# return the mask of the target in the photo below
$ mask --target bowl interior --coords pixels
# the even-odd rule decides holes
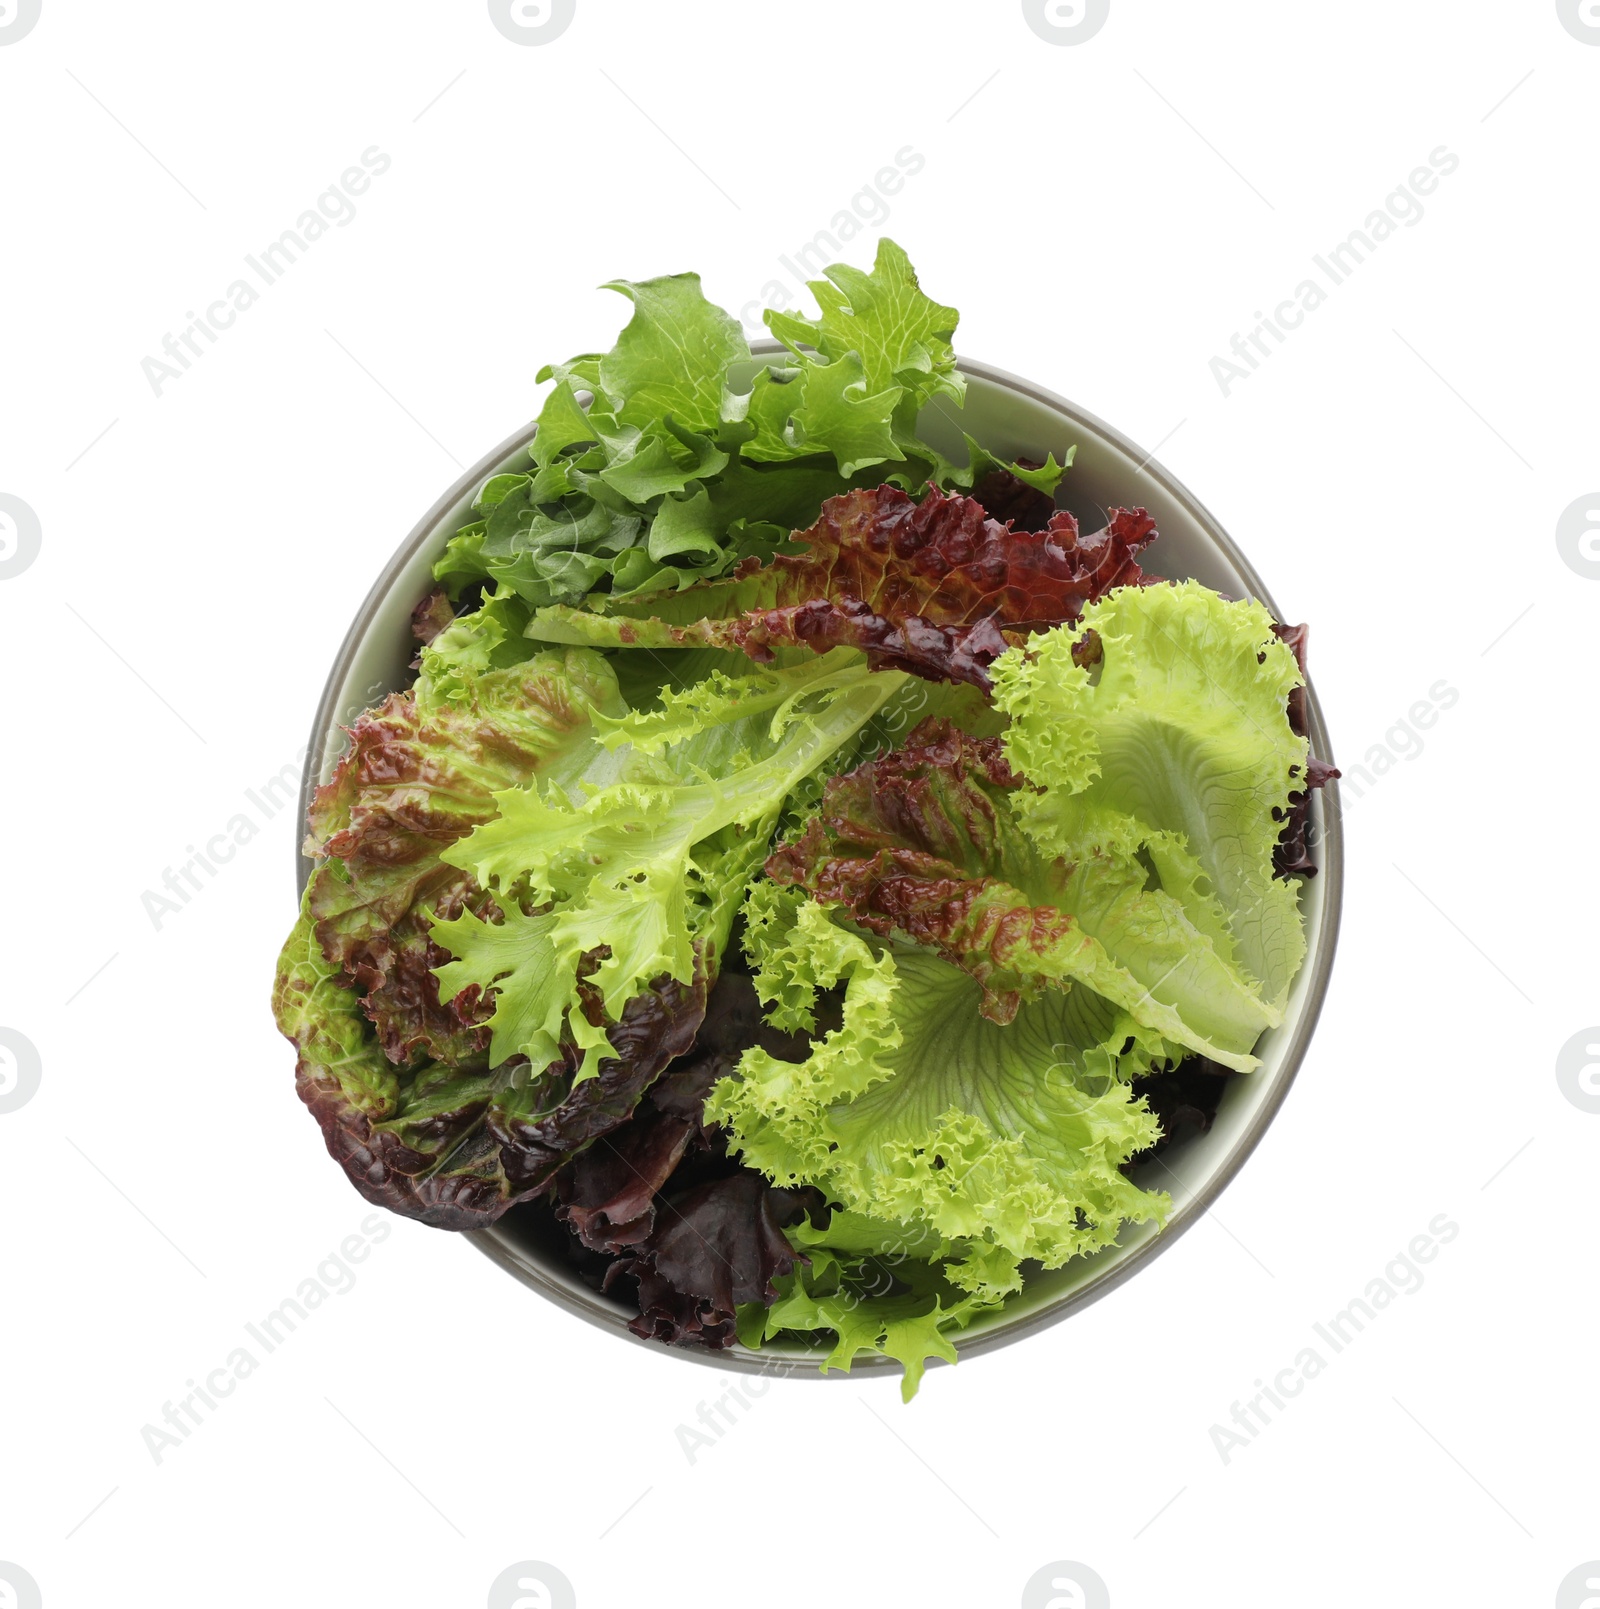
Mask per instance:
[[[1336,791],[1330,787],[1314,803],[1312,828],[1321,874],[1301,883],[1309,954],[1294,984],[1284,1022],[1262,1038],[1258,1071],[1230,1079],[1212,1130],[1174,1147],[1134,1172],[1139,1185],[1169,1192],[1174,1207],[1165,1227],[1126,1228],[1116,1245],[1055,1271],[1038,1271],[1004,1308],[977,1321],[956,1339],[963,1357],[1020,1338],[1101,1296],[1171,1242],[1199,1216],[1242,1164],[1287,1092],[1311,1033],[1327,982],[1337,931],[1342,865]],[[1180,484],[1118,433],[1064,400],[995,369],[962,360],[969,391],[961,412],[942,402],[923,416],[922,429],[931,442],[959,460],[964,430],[1007,459],[1077,450],[1058,499],[1089,531],[1100,527],[1112,505],[1144,505],[1160,532],[1144,568],[1169,578],[1192,578],[1226,595],[1255,597],[1283,618],[1253,570],[1212,517]],[[524,466],[531,428],[504,443],[451,488],[394,555],[351,628],[317,714],[306,770],[305,794],[330,774],[345,746],[342,725],[383,694],[406,685],[411,654],[410,610],[432,585],[431,566],[453,531],[468,519],[477,490],[490,474]],[[490,1258],[558,1304],[630,1341],[627,1310],[577,1280],[548,1231],[514,1212],[502,1224],[470,1236]],[[775,1361],[772,1347],[759,1354],[737,1347],[716,1355],[684,1350],[678,1356],[738,1369],[766,1369]],[[1313,752],[1332,759],[1314,690],[1307,690]],[[797,1345],[780,1351],[783,1361],[798,1364],[820,1361],[827,1351]],[[899,1371],[898,1363],[875,1358],[857,1363],[856,1372]]]

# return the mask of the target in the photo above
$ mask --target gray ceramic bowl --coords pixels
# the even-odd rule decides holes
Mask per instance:
[[[955,1340],[963,1358],[1000,1347],[1061,1321],[1117,1287],[1174,1242],[1206,1211],[1248,1158],[1287,1094],[1311,1037],[1325,995],[1335,950],[1342,890],[1342,839],[1336,783],[1317,797],[1312,824],[1321,874],[1305,882],[1302,897],[1309,949],[1281,1026],[1268,1032],[1257,1049],[1263,1065],[1253,1074],[1231,1080],[1213,1129],[1134,1171],[1138,1183],[1170,1192],[1174,1208],[1164,1229],[1126,1228],[1119,1244],[1056,1271],[1038,1272],[1006,1307],[974,1323]],[[1076,444],[1077,459],[1063,482],[1060,501],[1093,530],[1111,505],[1144,505],[1154,517],[1160,534],[1147,567],[1169,577],[1192,578],[1231,596],[1253,596],[1284,619],[1258,575],[1214,518],[1181,484],[1119,433],[1052,392],[988,366],[962,359],[969,390],[959,428],[953,411],[933,411],[921,421],[929,438],[959,457],[961,427],[1002,457],[1038,456]],[[478,489],[490,475],[525,465],[531,425],[496,448],[451,487],[403,541],[363,603],[339,651],[315,717],[302,791],[302,818],[312,789],[329,775],[344,746],[342,725],[383,694],[405,685],[411,653],[410,611],[431,586],[431,566],[448,538],[466,519]],[[543,1296],[621,1339],[662,1350],[629,1334],[627,1309],[594,1292],[572,1274],[557,1246],[530,1232],[503,1225],[466,1236],[492,1261]],[[718,1354],[679,1348],[670,1355],[742,1371],[770,1370],[777,1361],[772,1347],[758,1354],[738,1347]],[[1307,689],[1312,751],[1331,761],[1330,745],[1314,689]],[[821,1362],[827,1350],[795,1346],[782,1352],[782,1363],[804,1375],[830,1379],[803,1365]],[[898,1372],[898,1363],[875,1358],[857,1363],[855,1373]],[[757,354],[779,351],[775,343],[761,343]],[[299,862],[302,888],[309,867]]]

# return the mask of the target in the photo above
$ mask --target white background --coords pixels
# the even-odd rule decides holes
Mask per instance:
[[[37,28],[0,52],[0,488],[38,513],[40,556],[0,586],[5,704],[5,1025],[38,1046],[42,1087],[0,1121],[0,1556],[30,1572],[48,1609],[81,1604],[478,1606],[508,1564],[546,1559],[569,1576],[582,1609],[711,1603],[1013,1605],[1041,1565],[1078,1559],[1103,1576],[1116,1608],[1555,1603],[1562,1578],[1600,1553],[1595,1464],[1595,1162],[1600,1123],[1557,1088],[1557,1051],[1600,1015],[1595,983],[1593,668],[1600,585],[1557,553],[1561,511],[1596,488],[1595,118],[1600,52],[1563,29],[1554,4],[1117,0],[1097,37],[1067,48],[1037,38],[1014,0],[816,1],[804,7],[582,0],[565,35],[533,49],[503,39],[483,5],[45,1]],[[958,350],[1058,389],[1159,453],[1227,525],[1291,617],[1312,622],[1313,669],[1340,760],[1374,779],[1347,793],[1349,877],[1341,952],[1322,1025],[1283,1113],[1215,1213],[1125,1288],[1039,1339],[932,1374],[909,1410],[889,1380],[780,1383],[691,1465],[675,1434],[726,1377],[610,1340],[545,1305],[454,1238],[398,1221],[358,1275],[158,1466],[140,1435],[367,1218],[299,1104],[265,997],[293,904],[294,821],[284,810],[159,931],[140,899],[298,754],[330,660],[370,581],[416,518],[460,471],[532,415],[539,364],[610,343],[625,307],[600,282],[692,268],[734,309],[793,276],[782,266],[907,146],[926,159],[887,219],[933,295],[963,310]],[[392,168],[190,371],[155,395],[140,365],[375,144]],[[1211,1434],[1440,1213],[1461,1230],[1406,1294],[1226,1464]],[[1460,168],[1229,397],[1208,366],[1443,145]],[[1458,696],[1427,731],[1399,726],[1441,680]],[[877,227],[842,252],[865,264]]]

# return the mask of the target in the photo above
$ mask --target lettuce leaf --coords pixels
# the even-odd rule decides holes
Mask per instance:
[[[854,1214],[833,1212],[825,1229],[803,1222],[790,1229],[788,1239],[805,1254],[805,1264],[775,1281],[778,1293],[771,1305],[747,1307],[741,1314],[740,1337],[752,1350],[787,1333],[833,1332],[836,1342],[820,1369],[847,1371],[860,1354],[887,1356],[903,1364],[902,1400],[909,1402],[918,1390],[930,1358],[956,1363],[958,1354],[948,1334],[968,1323],[975,1314],[993,1305],[959,1290],[946,1279],[937,1260],[941,1238],[880,1223]]]
[[[283,952],[273,1002],[280,1027],[299,1049],[298,1085],[333,1154],[367,1198],[442,1228],[477,1228],[548,1187],[556,1172],[586,1145],[628,1120],[641,1093],[693,1041],[716,958],[700,955],[681,980],[655,974],[594,1030],[586,1056],[565,1032],[549,1038],[538,1060],[494,1044],[501,1017],[520,1007],[475,984],[441,990],[435,973],[450,962],[437,937],[467,926],[491,935],[522,932],[540,921],[510,890],[496,898],[441,856],[449,846],[496,813],[496,795],[542,776],[553,788],[612,775],[618,762],[597,738],[595,722],[626,714],[613,673],[596,653],[579,650],[540,654],[516,667],[476,672],[457,659],[442,680],[424,675],[411,692],[393,696],[353,724],[350,749],[313,803],[308,850],[319,856],[297,925]],[[589,1019],[600,1016],[591,955],[572,960],[559,985]],[[433,638],[422,658],[459,626],[432,608],[423,611]]]
[[[721,424],[728,369],[737,362],[748,360],[749,352],[738,321],[705,299],[698,274],[687,273],[638,283],[616,280],[603,287],[618,291],[633,303],[634,313],[611,352],[600,359],[595,371],[597,402],[618,425],[651,431],[669,418],[683,431],[713,434]]]
[[[906,747],[829,783],[821,809],[767,862],[768,875],[781,884],[798,885],[872,934],[917,944],[970,974],[982,988],[982,1014],[1003,1025],[1046,989],[1085,984],[1176,1046],[1206,1054],[1242,1072],[1256,1065],[1250,1048],[1275,1017],[1234,963],[1224,914],[1188,880],[1150,887],[1152,864],[1171,864],[1182,848],[1131,823],[1088,814],[1075,822],[1077,836],[1043,854],[1019,822],[1015,805],[1031,801],[1001,751],[1003,739],[975,739],[937,719],[917,728]]]
[[[704,1102],[709,1089],[735,1065],[745,1046],[759,1042],[781,1058],[804,1058],[804,1040],[766,1028],[749,978],[726,971],[717,981],[692,1051],[679,1058],[643,1097],[629,1122],[580,1153],[555,1179],[556,1215],[575,1237],[578,1261],[605,1290],[634,1290],[640,1311],[630,1326],[640,1337],[717,1349],[733,1343],[741,1307],[752,1304],[763,1309],[806,1257],[783,1234],[823,1211],[819,1192],[778,1190],[727,1153],[723,1131],[705,1121]]]
[[[477,609],[453,617],[424,644],[416,659],[418,695],[431,702],[470,702],[478,680],[490,671],[508,669],[532,659],[542,648],[525,637],[531,611],[528,605],[508,589],[498,589],[484,598]]]
[[[830,498],[815,525],[793,537],[802,551],[670,594],[588,599],[582,610],[560,605],[534,610],[527,634],[543,641],[652,648],[721,647],[769,661],[780,647],[805,645],[820,653],[842,644],[866,651],[872,665],[988,687],[988,668],[1009,646],[1007,635],[1076,620],[1085,604],[1114,588],[1143,581],[1135,556],[1154,538],[1154,524],[1143,510],[1114,509],[1104,530],[1084,537],[1070,512],[1055,512],[1041,532],[1017,531],[990,518],[978,501],[930,489],[920,503],[890,484]]]
[[[931,484],[964,490],[1001,463],[974,446],[966,466],[951,463],[917,437],[917,415],[929,403],[959,404],[965,391],[951,344],[958,315],[924,294],[902,249],[884,239],[871,272],[835,264],[813,286],[819,317],[769,312],[768,322],[790,353],[771,364],[754,361],[736,320],[706,299],[696,274],[608,284],[632,304],[631,316],[611,351],[544,367],[538,379],[555,383],[543,401],[526,471],[494,475],[482,489],[473,519],[452,539],[434,572],[456,598],[479,581],[501,602],[513,596],[532,608],[572,602],[596,590],[618,595],[675,588],[726,573],[748,558],[769,559],[791,530],[810,523],[828,496],[891,477],[912,492]],[[1052,455],[1044,465],[1017,468],[1045,496],[1053,493],[1063,467]]]
[[[455,1230],[484,1228],[516,1203],[540,1195],[574,1154],[626,1120],[640,1095],[693,1040],[706,1005],[704,979],[687,990],[668,980],[634,999],[608,1036],[608,1051],[593,1078],[579,1084],[573,1054],[537,1071],[521,1060],[491,1071],[481,1057],[454,1065],[425,1060],[395,1067],[370,1028],[356,992],[343,984],[317,938],[308,902],[280,957],[273,1002],[278,1028],[297,1046],[297,1091],[322,1128],[327,1148],[365,1199],[433,1226]]]
[[[648,1241],[656,1225],[659,1196],[673,1179],[680,1189],[738,1169],[727,1157],[721,1130],[705,1121],[704,1103],[711,1086],[733,1069],[746,1046],[760,1042],[787,1058],[797,1054],[794,1042],[763,1026],[760,1006],[748,976],[724,971],[713,988],[693,1050],[679,1059],[643,1097],[628,1123],[573,1160],[556,1179],[557,1215],[588,1251],[614,1254]]]
[[[1007,759],[1033,786],[1015,792],[1011,802],[1024,831],[1044,853],[1072,857],[1089,839],[1149,853],[1159,885],[1181,901],[1218,950],[1258,989],[1264,1008],[1277,1020],[1306,949],[1296,884],[1275,877],[1274,858],[1281,827],[1306,776],[1309,746],[1291,727],[1287,703],[1304,676],[1268,612],[1256,602],[1229,602],[1195,582],[1120,590],[1086,609],[1078,628],[1041,634],[994,665],[994,699],[1012,721],[1002,741]],[[1084,649],[1092,644],[1098,660],[1086,669]]]
[[[519,1054],[541,1066],[567,1036],[583,1051],[582,1076],[588,1076],[605,1044],[605,1031],[629,1000],[660,974],[687,984],[700,971],[714,974],[746,884],[760,867],[772,832],[793,791],[845,750],[900,689],[903,676],[871,673],[857,655],[843,653],[741,678],[721,676],[665,698],[659,711],[602,719],[602,741],[623,757],[619,780],[566,786],[548,776],[494,795],[498,814],[443,851],[442,861],[469,873],[478,887],[511,897],[498,924],[465,909],[455,920],[436,922],[433,935],[457,958],[439,970],[443,992],[493,992],[493,1059]]]
[[[477,996],[440,999],[430,970],[443,958],[432,945],[427,928],[434,910],[453,916],[488,908],[480,889],[441,859],[442,850],[494,813],[496,792],[525,785],[537,770],[566,775],[589,764],[596,753],[592,719],[625,712],[614,675],[599,654],[572,650],[542,652],[521,665],[474,674],[458,669],[446,690],[424,681],[361,715],[349,729],[350,746],[329,783],[315,791],[305,851],[319,859],[309,887],[309,911],[324,958],[359,988],[391,1059],[404,1062],[414,1050],[452,1061],[483,1048]]]
[[[607,1272],[607,1289],[623,1278],[636,1281],[640,1316],[629,1325],[636,1335],[670,1344],[695,1343],[715,1350],[728,1346],[736,1336],[738,1309],[748,1304],[769,1305],[778,1295],[776,1280],[791,1274],[803,1257],[783,1232],[821,1201],[816,1191],[775,1189],[756,1173],[742,1170],[674,1193],[659,1204],[655,1226],[647,1240],[624,1254]]]
[[[1123,1222],[1162,1218],[1168,1201],[1129,1182],[1120,1170],[1130,1156],[1153,1143],[1159,1132],[1145,1102],[1133,1096],[1127,1081],[1169,1057],[1168,1046],[1128,1015],[1087,989],[1053,990],[1023,1004],[1005,1027],[983,1015],[977,980],[933,954],[848,930],[798,888],[769,892],[747,933],[760,994],[793,1021],[807,1012],[818,991],[844,984],[843,1025],[822,1037],[805,1063],[791,1065],[756,1047],[712,1090],[707,1115],[726,1124],[745,1161],[782,1187],[813,1185],[851,1217],[874,1225],[881,1249],[912,1233],[923,1256],[928,1234],[937,1240],[939,1288],[920,1273],[919,1306],[866,1312],[840,1334],[839,1366],[863,1346],[879,1346],[891,1320],[916,1323],[906,1340],[925,1345],[935,1302],[941,1332],[1021,1286],[1020,1262],[1033,1258],[1050,1267],[1113,1242]],[[806,1280],[788,1291],[795,1306],[769,1317],[768,1326],[797,1327],[820,1285]],[[816,1247],[832,1244],[827,1231],[805,1241],[820,1278]]]
[[[769,329],[803,361],[810,348],[832,363],[853,354],[860,360],[865,388],[878,393],[898,388],[905,393],[910,412],[941,395],[959,404],[965,396],[965,383],[957,368],[952,342],[960,314],[933,301],[923,293],[906,252],[890,239],[881,239],[871,274],[841,263],[824,270],[825,278],[808,284],[821,312],[816,320],[782,310],[765,315]]]

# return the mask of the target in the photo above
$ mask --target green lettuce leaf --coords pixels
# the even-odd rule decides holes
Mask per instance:
[[[1072,837],[1061,834],[1042,852],[1017,817],[1034,797],[1006,762],[1001,739],[975,739],[944,720],[928,720],[914,732],[906,746],[829,783],[822,805],[766,865],[770,877],[800,887],[871,933],[921,945],[967,972],[981,985],[983,1013],[1002,1025],[1045,989],[1086,985],[1174,1044],[1247,1072],[1256,1064],[1250,1049],[1277,1017],[1237,965],[1222,909],[1201,888],[1180,842],[1105,811],[1087,811],[1071,817]],[[1176,865],[1185,876],[1166,886],[1151,872]]]
[[[1274,876],[1273,853],[1295,789],[1304,786],[1309,746],[1289,725],[1288,698],[1304,681],[1292,650],[1277,638],[1269,611],[1252,601],[1230,602],[1194,582],[1119,590],[1086,609],[1077,628],[1038,635],[993,666],[995,703],[1012,718],[1003,746],[1011,764],[1033,786],[1014,795],[1013,806],[1025,832],[1046,854],[1072,856],[1087,841],[1148,852],[1162,887],[1181,902],[1224,960],[1229,958],[1258,990],[1267,1011],[1278,1019],[1306,949],[1296,883]]]
[[[857,1239],[839,1252],[860,1257],[860,1220],[873,1224],[881,1251],[914,1226],[918,1257],[926,1258],[928,1234],[938,1239],[937,1280],[922,1271],[894,1298],[916,1297],[891,1310],[864,1310],[847,1324],[815,1318],[839,1335],[839,1365],[863,1347],[882,1349],[890,1317],[914,1325],[905,1339],[920,1346],[1020,1287],[1022,1261],[1034,1258],[1049,1268],[1112,1243],[1124,1222],[1160,1220],[1169,1206],[1164,1196],[1136,1188],[1120,1170],[1129,1157],[1153,1143],[1160,1131],[1145,1102],[1132,1094],[1128,1080],[1169,1059],[1169,1047],[1126,1013],[1082,987],[1024,1002],[1005,1027],[983,1015],[977,980],[927,951],[849,931],[798,889],[761,895],[746,932],[759,992],[779,1016],[803,1025],[817,992],[844,984],[842,1025],[822,1038],[804,1063],[781,1062],[760,1048],[745,1052],[736,1074],[715,1085],[706,1112],[728,1127],[745,1160],[780,1185],[814,1185],[848,1214]],[[770,1319],[766,1330],[807,1327],[808,1303],[825,1288],[806,1277],[789,1290],[790,1307]]]
[[[759,373],[747,401],[746,417],[756,432],[740,449],[744,458],[758,462],[781,462],[814,454],[824,447],[834,455],[840,475],[847,479],[862,469],[892,460],[903,461],[907,455],[896,441],[892,421],[904,391],[897,386],[869,396],[861,356],[851,351],[830,364],[807,358],[792,376],[770,368]]]
[[[821,312],[816,319],[785,311],[767,311],[765,321],[774,334],[804,362],[809,347],[832,363],[853,354],[860,360],[863,387],[876,394],[897,388],[905,395],[899,411],[903,422],[913,422],[920,407],[941,395],[959,404],[965,396],[965,383],[957,368],[952,339],[960,316],[955,309],[936,303],[922,291],[906,252],[890,239],[881,239],[871,273],[843,264],[827,267],[824,279],[808,283]]]
[[[773,831],[794,792],[820,769],[849,759],[862,732],[902,688],[906,677],[871,673],[858,655],[843,653],[741,678],[722,676],[664,697],[658,710],[598,721],[599,740],[619,758],[615,781],[590,775],[568,787],[551,778],[495,795],[498,814],[443,851],[444,862],[468,872],[479,887],[515,898],[525,914],[504,916],[500,930],[469,910],[433,931],[456,958],[440,970],[443,989],[495,991],[494,1055],[524,1054],[538,1066],[566,1035],[583,1050],[586,1077],[625,1003],[661,975],[687,984],[701,969],[713,975],[746,885],[762,863]]]
[[[951,345],[957,314],[923,294],[903,250],[885,239],[870,273],[836,264],[814,286],[820,316],[767,315],[791,354],[768,364],[753,360],[736,319],[707,300],[695,274],[609,284],[632,303],[632,313],[611,351],[544,367],[538,379],[554,382],[541,407],[526,472],[492,476],[480,493],[474,519],[457,533],[436,565],[436,575],[458,599],[477,582],[535,608],[575,602],[585,594],[660,591],[725,574],[746,559],[769,560],[791,531],[812,523],[825,499],[851,488],[891,480],[914,493],[931,484],[972,489],[976,478],[1004,466],[973,444],[968,465],[954,465],[920,439],[916,422],[924,406],[959,404],[965,389]],[[1052,494],[1062,469],[1053,455],[1041,469],[1016,469],[1030,487]]]
[[[635,312],[611,352],[600,360],[597,371],[599,399],[619,424],[650,431],[669,418],[686,430],[714,434],[721,425],[729,369],[750,356],[739,322],[705,298],[698,274],[687,273],[642,282],[614,281],[605,286],[629,298]]]
[[[473,700],[479,680],[492,670],[505,670],[532,659],[540,647],[525,636],[531,611],[527,603],[507,588],[493,590],[476,610],[453,618],[419,650],[417,687],[421,697],[429,701],[464,703]]]
[[[739,1339],[752,1350],[781,1335],[832,1331],[836,1342],[820,1369],[849,1371],[857,1355],[880,1355],[899,1361],[903,1368],[902,1399],[909,1402],[916,1394],[930,1358],[955,1363],[958,1357],[950,1335],[992,1304],[956,1289],[943,1275],[938,1258],[948,1247],[939,1236],[907,1226],[890,1225],[855,1214],[835,1210],[825,1230],[803,1223],[787,1232],[789,1240],[807,1260],[776,1280],[778,1299],[768,1307],[752,1304],[740,1314]]]

